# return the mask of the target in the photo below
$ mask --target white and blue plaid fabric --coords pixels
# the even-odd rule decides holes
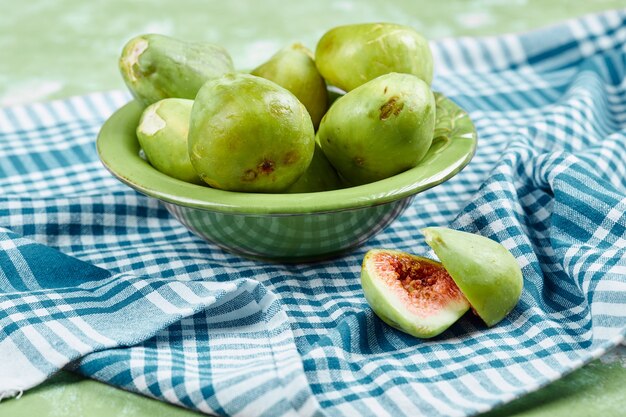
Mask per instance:
[[[283,265],[247,260],[227,253],[187,232],[157,201],[138,194],[113,178],[98,162],[94,139],[104,119],[130,98],[125,92],[101,93],[48,103],[0,109],[0,395],[10,396],[34,386],[64,367],[107,383],[207,413],[234,416],[464,416],[486,410],[538,388],[579,367],[623,341],[626,327],[626,10],[598,14],[527,34],[477,39],[455,39],[433,42],[437,76],[433,86],[469,111],[479,134],[478,152],[468,167],[453,179],[418,196],[403,216],[363,247],[341,258],[314,264]],[[435,340],[417,340],[384,325],[368,307],[359,284],[360,264],[365,251],[376,246],[424,254],[430,253],[418,230],[431,225],[445,225],[491,237],[509,248],[522,266],[525,284],[520,303],[504,321],[490,329],[469,314]]]

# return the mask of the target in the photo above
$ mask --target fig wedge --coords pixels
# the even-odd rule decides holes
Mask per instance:
[[[413,336],[421,338],[431,338],[443,332],[469,310],[470,305],[441,263],[425,258],[398,251],[390,250],[373,249],[366,254],[363,261],[361,273],[361,282],[367,302],[378,317],[391,326]]]
[[[432,248],[452,278],[468,300],[476,314],[489,326],[493,326],[502,320],[515,306],[520,298],[523,287],[523,278],[521,270],[514,256],[503,246],[499,243],[483,236],[442,227],[430,227],[422,230],[427,244]]]
[[[443,332],[471,308],[489,327],[498,323],[514,308],[520,298],[523,286],[523,276],[515,257],[502,245],[483,236],[441,227],[430,227],[422,230],[428,243],[434,250],[441,262],[403,252],[392,250],[372,249],[364,257],[361,272],[361,282],[366,300],[378,317],[391,326],[418,338],[431,338]]]

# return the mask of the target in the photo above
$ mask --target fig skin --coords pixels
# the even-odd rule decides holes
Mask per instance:
[[[149,106],[144,110],[136,130],[138,140],[148,160],[156,169],[165,174],[183,181],[198,184],[204,184],[194,170],[189,157],[187,140],[189,127],[189,122],[193,100],[172,98],[161,100]]]
[[[523,278],[521,270],[514,256],[501,244],[483,236],[441,227],[430,227],[422,230],[427,243],[434,251],[467,299],[478,316],[490,327],[501,321],[517,304],[523,290]]]
[[[254,192],[282,192],[297,181],[309,166],[314,152],[315,141],[313,125],[306,109],[291,92],[266,79],[248,74],[230,74],[208,81],[198,92],[191,112],[188,150],[192,165],[202,180],[212,187],[231,191]]]
[[[288,193],[304,193],[328,191],[343,188],[343,183],[332,165],[325,156],[318,144],[316,143],[312,160],[309,166],[302,176],[291,186],[285,191]]]
[[[426,258],[398,251],[390,250],[372,249],[365,254],[361,271],[361,283],[367,302],[378,317],[389,325],[412,336],[420,338],[429,338],[439,335],[449,327],[468,311],[470,307],[467,301],[440,263]],[[427,268],[437,272],[439,283],[417,284],[418,290],[424,288],[424,295],[415,299],[401,283],[403,277],[397,274],[392,264],[397,262],[406,265],[419,265],[416,273]],[[428,281],[427,277],[422,281]]]
[[[294,43],[280,50],[267,61],[251,71],[252,75],[259,76],[272,81],[292,92],[307,109],[311,117],[314,127],[317,128],[328,107],[328,94],[325,81],[319,73],[314,61],[312,52],[301,43]]]
[[[325,155],[345,180],[352,185],[359,185],[387,178],[416,166],[426,154],[432,142],[434,131],[436,108],[435,98],[428,85],[417,77],[409,74],[389,73],[368,82],[338,98],[331,107],[321,121],[318,133],[320,145]]]
[[[132,95],[140,102],[146,106],[165,98],[179,98],[194,99],[201,86],[208,80],[234,71],[232,59],[225,49],[217,45],[206,42],[187,42],[163,35],[153,34],[144,34],[131,39],[123,48],[119,61],[119,67],[123,78]]]
[[[432,54],[427,41],[423,36],[410,27],[388,23],[366,23],[340,26],[334,28],[326,32],[319,41],[316,47],[315,56],[316,64],[320,72],[327,82],[346,91],[350,91],[363,84],[381,75],[392,72],[412,74],[420,78],[430,86],[433,76],[433,61]]]

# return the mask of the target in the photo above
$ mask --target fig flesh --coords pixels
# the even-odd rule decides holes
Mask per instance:
[[[415,337],[429,338],[440,334],[461,317],[469,309],[470,305],[443,266],[439,263],[429,259],[398,251],[373,249],[366,254],[363,261],[361,275],[361,282],[366,299],[376,315],[389,325]]]
[[[206,42],[187,42],[163,35],[153,34],[139,35],[129,41],[124,47],[119,60],[119,67],[123,78],[127,86],[135,98],[146,106],[165,98],[179,98],[194,99],[197,92],[206,81],[234,71],[232,59],[225,49],[217,45]]]
[[[325,78],[327,82],[346,91],[350,91],[366,82],[386,73],[395,72],[412,74],[420,78],[430,86],[433,76],[433,61],[432,54],[427,41],[423,36],[410,27],[388,23],[365,23],[340,26],[334,28],[326,32],[318,42],[315,53],[315,61],[321,75]]]
[[[208,81],[197,94],[191,113],[188,149],[192,165],[202,180],[212,187],[231,191],[254,192],[282,192],[297,181],[308,167],[313,156],[315,141],[313,125],[306,109],[291,92],[266,79],[248,74],[230,74]]]
[[[313,59],[312,52],[300,43],[294,43],[280,50],[267,61],[253,70],[251,74],[265,78],[274,82],[292,92],[307,109],[311,117],[314,127],[317,128],[321,119],[328,107],[328,94],[325,81],[319,73]]]
[[[387,178],[416,166],[426,154],[431,145],[433,138],[436,113],[436,105],[434,96],[429,86],[417,77],[409,74],[389,73],[368,82],[338,98],[330,108],[321,121],[318,133],[319,143],[324,153],[342,177],[352,185],[359,185]]]
[[[517,304],[523,288],[523,278],[521,270],[514,256],[500,243],[480,235],[441,227],[430,227],[422,230],[427,243],[434,251],[467,299],[478,316],[489,326],[493,326],[502,320]]]
[[[189,158],[187,141],[188,137],[189,123],[193,100],[171,98],[161,100],[147,107],[141,117],[136,132],[138,140],[150,164],[162,173],[189,183],[203,184],[193,167]]]

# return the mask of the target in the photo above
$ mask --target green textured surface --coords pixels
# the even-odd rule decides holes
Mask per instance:
[[[253,68],[289,42],[300,41],[311,48],[326,29],[339,24],[373,21],[390,21],[413,26],[431,39],[451,36],[493,34],[526,30],[587,13],[626,6],[623,0],[570,1],[515,0],[445,1],[407,0],[388,2],[345,0],[321,0],[313,2],[246,1],[191,1],[161,2],[112,0],[107,2],[81,2],[77,0],[34,0],[16,3],[0,0],[3,11],[0,15],[0,106],[44,100],[89,92],[124,88],[117,69],[117,57],[124,43],[134,35],[146,32],[156,32],[191,39],[203,39],[219,43],[229,50],[238,68]],[[490,413],[489,417],[600,416],[619,416],[626,407],[626,350],[622,348],[605,362],[596,361],[547,387]],[[98,416],[160,416],[197,415],[171,406],[68,374],[63,375],[25,394],[20,400],[6,400],[0,403],[0,417]]]
[[[240,0],[231,1],[180,0],[173,2],[116,0],[96,2],[83,2],[76,0],[30,0],[12,4],[7,0],[0,0],[7,6],[0,15],[0,52],[0,106],[14,103],[27,102],[89,92],[125,88],[117,67],[117,60],[123,46],[132,36],[150,32],[170,35],[189,40],[206,40],[220,44],[230,52],[236,67],[251,69],[263,62],[280,48],[293,41],[299,41],[312,49],[326,30],[336,25],[361,22],[386,21],[413,26],[430,39],[453,36],[491,34],[522,31],[586,13],[624,6],[624,0],[571,1],[519,0],[439,1],[417,0],[397,0],[393,2],[342,0],[325,0],[298,2]]]
[[[542,389],[482,415],[482,417],[590,417],[594,416],[609,417],[617,417],[624,416],[626,412],[626,350],[623,346],[601,359],[592,362],[586,366]]]
[[[93,380],[85,379],[78,375],[68,372],[60,372],[44,384],[30,391],[18,400],[6,400],[0,403],[0,417],[184,417],[193,417],[201,414],[111,387]]]

